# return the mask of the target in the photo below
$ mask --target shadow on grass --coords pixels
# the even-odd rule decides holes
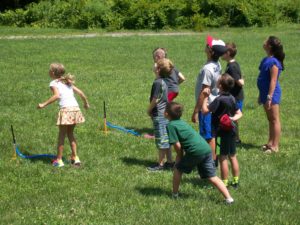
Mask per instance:
[[[166,196],[172,198],[172,195],[170,190],[166,190],[158,187],[136,187],[135,189],[141,194],[145,196]],[[187,198],[191,196],[189,194],[181,193],[180,193],[180,199]]]
[[[120,159],[122,160],[124,164],[132,166],[133,165],[137,165],[141,166],[148,167],[156,163],[156,162],[149,160],[135,158],[129,157],[124,157]]]
[[[206,179],[201,179],[198,177],[183,177],[182,182],[185,182],[193,184],[193,185],[202,189],[213,189],[213,185]]]
[[[261,147],[260,145],[256,145],[251,143],[245,143],[243,142],[239,144],[236,144],[236,147],[240,149],[244,149],[248,151],[248,150],[252,149],[256,150],[261,148]]]
[[[21,158],[25,160],[29,160],[29,161],[34,163],[39,162],[41,162],[45,164],[51,164],[53,159],[54,158],[48,157],[39,157],[35,158]],[[22,150],[22,154],[26,156],[31,156],[34,155],[29,152],[25,150]]]

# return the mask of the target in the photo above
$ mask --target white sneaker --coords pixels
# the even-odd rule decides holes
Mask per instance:
[[[228,198],[226,199],[225,200],[225,204],[229,205],[234,203],[234,199],[232,198]]]
[[[81,162],[78,156],[75,157],[75,158],[71,160],[71,164],[76,166],[80,166],[81,164]]]

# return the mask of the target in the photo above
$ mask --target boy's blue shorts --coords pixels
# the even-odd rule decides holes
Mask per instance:
[[[155,139],[156,147],[159,149],[166,149],[170,148],[169,139],[167,131],[167,126],[169,122],[164,116],[156,116],[158,117],[153,117],[153,123]]]
[[[214,137],[213,133],[212,132],[211,115],[211,113],[205,114],[205,115],[200,112],[199,112],[198,116],[199,122],[199,128],[200,134],[204,139],[208,140]]]
[[[238,109],[240,109],[241,112],[243,108],[243,100],[236,100],[236,105]]]
[[[198,156],[184,155],[182,159],[175,166],[180,172],[185,173],[190,173],[193,169],[193,168],[197,167],[198,172],[201,178],[203,178],[203,179],[212,177],[216,176],[216,173],[215,164],[212,158],[212,153],[209,153],[202,156]]]

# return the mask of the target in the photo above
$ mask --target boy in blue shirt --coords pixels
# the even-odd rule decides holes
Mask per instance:
[[[197,167],[200,177],[204,179],[208,179],[222,194],[225,198],[225,203],[230,204],[234,202],[234,201],[224,184],[219,177],[216,176],[216,171],[213,159],[212,158],[212,152],[209,144],[190,126],[187,123],[180,119],[182,115],[183,110],[183,106],[175,102],[172,102],[167,105],[165,113],[165,117],[170,121],[167,127],[169,138],[169,143],[174,146],[177,153],[176,158],[174,169],[173,180],[173,197],[177,198],[181,179],[183,173],[190,173],[194,167]]]

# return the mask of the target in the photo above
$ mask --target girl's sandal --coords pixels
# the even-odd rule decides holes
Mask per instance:
[[[272,147],[267,147],[269,148],[265,150],[264,153],[268,154],[275,153],[276,153],[280,150],[278,148]]]
[[[267,144],[265,144],[262,146],[262,150],[265,151],[269,149],[271,147]]]

